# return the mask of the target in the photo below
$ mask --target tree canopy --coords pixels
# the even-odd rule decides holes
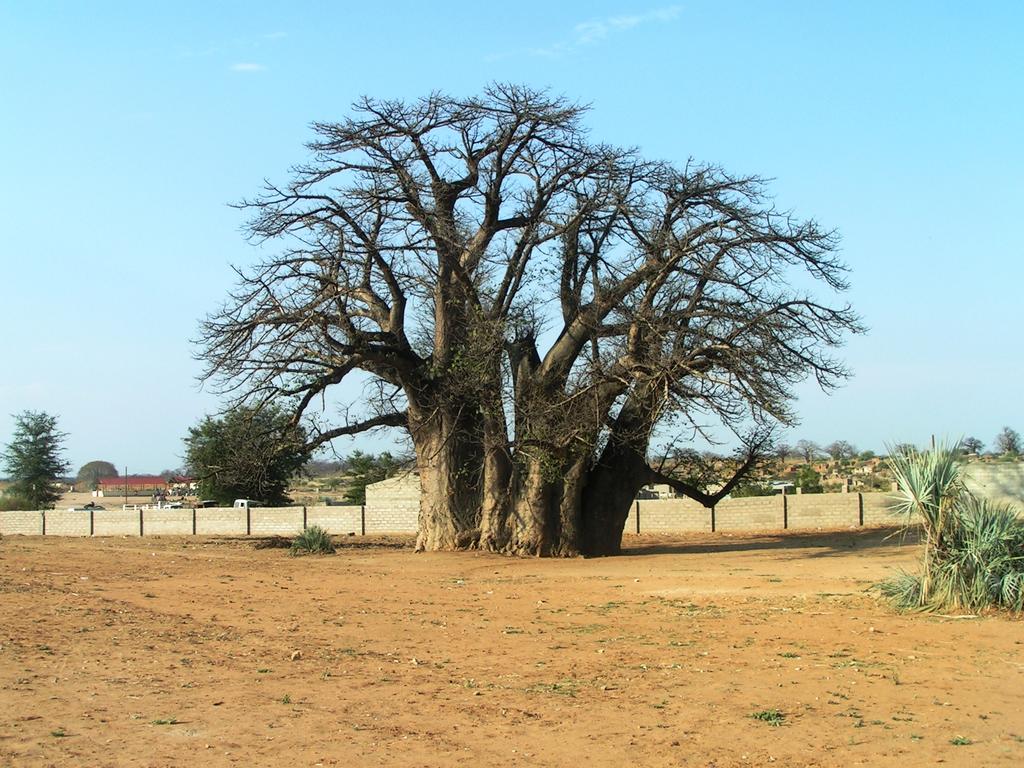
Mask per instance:
[[[110,462],[97,460],[88,462],[80,468],[76,477],[76,485],[81,490],[96,490],[100,479],[106,477],[117,477],[119,473],[116,467]]]
[[[403,463],[389,452],[383,452],[378,455],[364,453],[356,450],[347,458],[346,465],[349,478],[344,497],[345,501],[351,504],[366,504],[366,486],[394,476]]]
[[[970,436],[965,438],[960,442],[960,446],[964,453],[973,454],[980,454],[984,446],[984,442],[974,436]]]
[[[1006,425],[995,438],[995,446],[998,453],[1006,455],[1019,455],[1022,451],[1022,440],[1020,434],[1015,430]]]
[[[807,462],[813,461],[822,455],[822,449],[816,442],[805,439],[801,439],[796,443],[795,447],[797,454]]]
[[[15,426],[13,437],[0,457],[12,482],[5,493],[23,502],[28,509],[51,509],[62,495],[56,481],[68,470],[68,463],[63,457],[63,444],[67,435],[58,429],[57,417],[43,412],[25,411],[14,416]]]
[[[412,437],[422,489],[419,548],[472,547],[528,554],[617,553],[629,505],[643,483],[664,482],[707,505],[726,495],[769,444],[772,424],[792,424],[792,385],[810,376],[827,389],[847,375],[831,351],[860,326],[851,308],[815,298],[815,284],[832,294],[847,287],[835,232],[774,207],[763,180],[692,161],[681,168],[590,139],[583,125],[585,107],[526,87],[498,84],[473,99],[436,94],[411,102],[362,99],[349,119],[314,124],[309,159],[284,186],[268,182],[260,195],[241,204],[253,214],[248,232],[256,242],[280,245],[276,254],[245,270],[222,310],[205,319],[199,340],[207,378],[246,406],[293,401],[292,422],[306,424],[309,448],[378,427],[402,427]],[[699,435],[710,423],[735,433],[744,445],[736,474],[709,491],[652,467],[647,454],[658,434]],[[359,371],[372,377],[365,396],[335,421],[319,406],[326,393]]]
[[[836,440],[824,448],[825,452],[833,459],[837,461],[842,461],[851,459],[857,456],[857,450],[850,442],[843,440]]]
[[[288,414],[272,406],[259,409],[245,407],[234,409],[220,418],[207,417],[198,425],[190,429],[185,441],[187,469],[197,479],[201,496],[229,506],[236,498],[252,499],[271,505],[288,503],[287,491],[290,479],[298,473],[308,459],[307,437],[303,428],[294,424]]]

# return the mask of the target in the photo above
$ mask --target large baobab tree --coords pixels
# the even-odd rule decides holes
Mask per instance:
[[[811,286],[833,293],[846,287],[833,233],[774,208],[758,178],[733,177],[716,167],[646,162],[634,152],[592,142],[580,122],[586,110],[561,98],[517,86],[494,85],[478,98],[461,99],[435,94],[411,103],[363,99],[347,121],[315,124],[310,160],[283,186],[268,183],[259,197],[246,202],[253,239],[281,244],[276,256],[239,272],[240,282],[221,311],[204,321],[200,339],[207,378],[249,406],[290,400],[295,421],[306,421],[311,447],[377,427],[407,428],[415,450],[422,490],[418,547],[429,549],[472,547],[521,554],[617,553],[630,503],[643,483],[666,482],[708,505],[725,495],[760,453],[772,423],[790,423],[790,386],[811,375],[828,388],[846,375],[830,352],[859,324],[849,308],[815,299]],[[739,471],[713,494],[653,467],[647,457],[656,430],[697,428],[718,422],[748,439]],[[373,378],[359,417],[331,424],[320,406],[324,393],[358,371]]]

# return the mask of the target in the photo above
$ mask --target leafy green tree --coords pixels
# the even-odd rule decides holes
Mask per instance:
[[[236,498],[254,499],[272,505],[288,503],[287,489],[290,480],[299,473],[309,458],[304,428],[292,423],[287,414],[270,405],[260,409],[242,407],[234,409],[221,418],[206,417],[198,426],[191,428],[185,440],[187,468],[198,481],[200,496],[229,505]]]
[[[78,472],[76,479],[76,487],[80,490],[95,490],[97,487],[101,478],[118,476],[118,470],[112,463],[105,461],[91,461],[81,467]]]
[[[821,493],[823,489],[820,481],[821,475],[810,466],[803,466],[798,472],[796,477],[795,484],[801,489],[803,493]]]
[[[5,494],[24,502],[25,507],[32,509],[43,509],[52,508],[62,495],[56,481],[67,471],[69,465],[63,457],[63,445],[66,435],[57,428],[57,417],[43,412],[25,411],[14,416],[15,422],[14,436],[1,457],[12,482]]]
[[[384,452],[376,456],[363,453],[357,450],[350,455],[347,461],[350,479],[344,498],[350,504],[365,504],[366,496],[366,486],[388,478],[395,475],[402,463],[388,452]]]

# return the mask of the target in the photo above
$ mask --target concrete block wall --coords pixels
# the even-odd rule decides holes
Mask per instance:
[[[417,533],[418,527],[419,502],[414,503],[393,504],[383,507],[374,507],[372,515],[370,512],[371,508],[367,504],[366,534],[393,533]]]
[[[837,528],[864,525],[895,525],[903,522],[887,510],[893,499],[891,493],[838,493],[725,499],[716,506],[714,530],[725,531]],[[249,511],[229,508],[143,510],[143,535],[190,535],[194,532],[200,535],[270,535],[294,536],[303,529],[303,507],[255,508]],[[305,526],[318,525],[335,535],[357,534],[364,533],[414,533],[418,530],[419,484],[406,476],[368,487],[365,511],[358,506],[319,506],[305,508]],[[624,532],[636,534],[638,516],[640,533],[707,532],[712,530],[711,511],[690,499],[658,499],[633,502]],[[29,511],[0,512],[0,534],[90,536],[90,513],[86,511],[50,510],[44,513]],[[98,536],[139,535],[139,511],[101,510],[92,512],[92,533]]]
[[[863,524],[867,526],[888,525],[898,525],[904,523],[905,519],[894,514],[890,509],[894,499],[893,495],[888,492],[862,493],[863,517]]]
[[[781,495],[766,497],[749,497],[726,499],[718,503],[715,508],[715,531],[754,530],[774,530],[784,528],[784,501]]]
[[[999,463],[972,463],[967,465],[964,475],[965,483],[969,489],[978,495],[984,496],[995,501],[1016,505],[1024,515],[1024,462],[1001,462]]]
[[[38,511],[9,511],[0,513],[0,535],[43,535],[43,513]]]
[[[105,510],[93,511],[93,536],[140,536],[140,517],[145,512],[139,511]],[[83,514],[88,518],[89,512],[75,514]],[[50,533],[48,520],[48,534]]]
[[[86,511],[55,510],[46,510],[44,530],[46,535],[74,536],[88,536],[90,532],[90,513]]]
[[[250,510],[250,531],[252,535],[274,535],[293,536],[303,531],[303,507],[283,507],[279,508],[257,507]]]
[[[639,524],[641,533],[703,531],[711,532],[711,510],[691,499],[678,498],[674,499],[640,500],[634,503],[625,531],[629,533],[637,532],[636,517],[639,511]]]
[[[197,510],[196,531],[197,535],[245,535],[247,531],[247,513],[246,509],[224,508],[206,508]]]
[[[835,494],[795,494],[786,497],[787,513],[787,528],[794,529],[836,528],[860,525],[860,493],[837,493]]]
[[[366,534],[392,532],[399,533],[415,533],[418,529],[418,524],[420,489],[419,477],[410,474],[398,476],[366,487]]]
[[[143,511],[143,530],[145,536],[156,535],[191,535],[193,531],[193,509],[153,509]],[[196,516],[204,510],[195,510]]]
[[[331,534],[337,535],[362,534],[362,506],[315,506],[307,508],[306,513],[307,527],[315,525],[322,528]]]

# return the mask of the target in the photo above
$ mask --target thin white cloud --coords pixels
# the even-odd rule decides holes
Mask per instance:
[[[245,62],[243,63],[236,63],[230,66],[231,71],[245,73],[263,72],[268,68],[262,64]]]
[[[533,56],[552,57],[573,53],[582,48],[604,42],[616,34],[647,24],[662,24],[672,22],[678,18],[682,10],[682,6],[672,5],[637,14],[611,16],[585,21],[574,25],[571,36],[545,47],[528,49],[528,53]]]
[[[177,54],[179,58],[191,59],[198,58],[241,58],[262,55],[255,52],[259,49],[271,49],[281,41],[288,37],[288,33],[283,31],[272,31],[272,32],[251,36],[237,37],[213,41],[204,47],[185,47],[178,49]],[[259,71],[253,68],[262,66],[243,62],[229,67],[235,71]]]

